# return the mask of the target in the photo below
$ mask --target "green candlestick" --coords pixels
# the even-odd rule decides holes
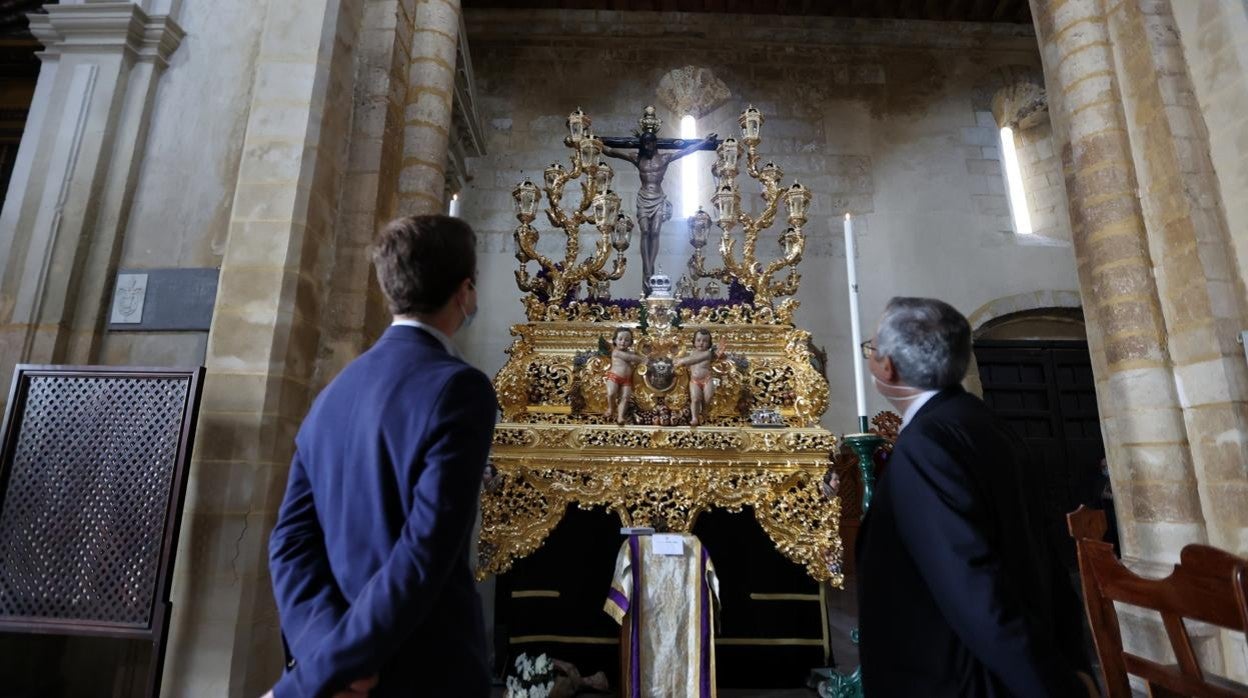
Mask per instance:
[[[844,435],[843,440],[857,456],[863,485],[861,516],[865,517],[873,494],[875,479],[873,455],[887,440],[875,434],[867,433],[867,418],[860,415],[859,422],[861,433]],[[829,680],[820,684],[818,691],[821,698],[864,698],[860,665],[849,674],[834,673]],[[858,629],[851,632],[851,640],[858,645]]]
[[[874,454],[886,441],[883,437],[863,431],[863,433],[844,435],[843,440],[857,456],[860,471],[862,478],[863,492],[861,513],[864,517],[870,504],[874,489],[875,479],[873,458]]]

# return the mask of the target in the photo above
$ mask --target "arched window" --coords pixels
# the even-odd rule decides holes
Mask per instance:
[[[1004,127],[1000,131],[1001,150],[1014,229],[1017,234],[1032,234],[1032,228],[1027,201],[1013,135],[1012,128]]]

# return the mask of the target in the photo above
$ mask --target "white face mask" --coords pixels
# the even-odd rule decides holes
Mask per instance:
[[[459,303],[459,308],[464,319],[459,328],[460,331],[464,330],[471,326],[479,310],[479,305],[472,313],[468,313],[462,303]],[[475,283],[472,283],[471,287],[475,292]]]
[[[475,310],[471,313],[467,312],[462,304],[460,304],[460,310],[464,317],[463,321],[458,329],[461,331],[466,329],[471,325],[475,318],[479,309]]]
[[[883,382],[872,373],[872,379],[877,392],[886,399],[892,401],[909,400],[924,391],[913,387]]]

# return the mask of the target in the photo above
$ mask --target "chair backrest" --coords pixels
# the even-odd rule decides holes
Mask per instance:
[[[1172,573],[1164,579],[1146,579],[1131,572],[1114,555],[1112,545],[1104,541],[1107,523],[1103,512],[1082,507],[1066,516],[1070,532],[1076,543],[1085,603],[1109,698],[1130,698],[1129,673],[1145,679],[1153,696],[1246,697],[1248,688],[1205,673],[1198,664],[1184,617],[1248,634],[1248,561],[1216,548],[1196,544],[1185,546]],[[1124,651],[1115,601],[1159,612],[1178,664],[1168,666]]]

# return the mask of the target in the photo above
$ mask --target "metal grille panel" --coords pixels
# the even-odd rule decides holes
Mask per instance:
[[[16,444],[10,458],[0,514],[0,617],[69,620],[147,627],[151,622],[168,513],[178,461],[179,444],[191,381],[189,376],[118,377],[114,376],[34,375],[28,377]]]

